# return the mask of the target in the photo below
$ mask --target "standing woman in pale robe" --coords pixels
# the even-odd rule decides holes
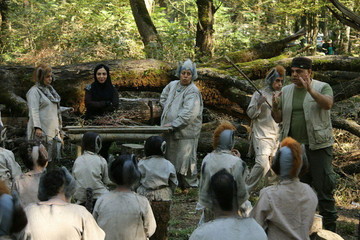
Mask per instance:
[[[179,187],[183,189],[191,187],[198,187],[197,173],[197,161],[196,152],[202,124],[202,119],[203,103],[200,91],[193,82],[197,77],[196,64],[189,59],[179,65],[175,75],[181,79],[170,82],[164,89],[160,97],[160,103],[164,109],[161,118],[161,126],[171,126],[174,130],[164,136],[167,143],[167,149],[165,158],[170,160],[175,167],[178,175]]]
[[[26,94],[28,109],[29,107],[29,119],[27,129],[27,136],[29,140],[36,139],[41,139],[47,141],[47,149],[49,156],[49,162],[58,157],[60,153],[60,148],[57,146],[61,145],[62,140],[61,133],[62,124],[61,111],[65,111],[72,108],[60,108],[60,102],[61,98],[54,88],[51,85],[53,81],[52,70],[50,66],[41,63],[34,71],[33,78],[35,84]]]

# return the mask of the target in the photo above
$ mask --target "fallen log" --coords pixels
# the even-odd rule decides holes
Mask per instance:
[[[339,117],[332,114],[331,118],[332,120],[332,124],[334,128],[342,129],[347,131],[358,137],[360,137],[360,125],[356,123],[356,122],[352,120],[339,118]]]

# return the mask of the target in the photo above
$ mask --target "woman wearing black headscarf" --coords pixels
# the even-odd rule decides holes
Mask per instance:
[[[85,101],[86,113],[85,118],[88,119],[94,118],[96,116],[100,116],[113,111],[118,107],[119,103],[119,95],[116,89],[112,84],[110,76],[109,67],[103,64],[100,64],[95,67],[94,72],[94,82],[85,88]],[[112,142],[103,141],[102,148],[99,153],[102,156],[107,160],[108,158],[108,151],[110,147]]]
[[[110,76],[109,67],[103,64],[100,64],[95,67],[94,72],[94,82],[85,88],[85,97],[86,117],[87,119],[92,118],[96,116],[100,116],[108,112],[112,112],[118,107],[119,103],[119,95],[117,91],[112,84]]]

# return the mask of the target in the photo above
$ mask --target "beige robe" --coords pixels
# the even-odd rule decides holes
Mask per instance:
[[[103,240],[105,236],[104,231],[99,227],[91,214],[82,206],[71,204],[66,204],[62,205],[58,204],[49,205],[41,202],[40,203],[32,204],[25,208],[28,220],[28,224],[19,239],[28,240]]]
[[[36,203],[39,201],[38,196],[38,191],[40,178],[42,173],[33,173],[30,172],[22,174],[20,176],[16,177],[15,181],[13,185],[13,190],[18,192],[19,196],[21,202],[24,207],[28,206],[31,203]]]
[[[226,218],[218,218],[212,221],[203,224],[194,231],[190,236],[189,240],[267,240],[266,234],[259,224],[252,218],[228,217]]]
[[[97,200],[94,208],[93,215],[98,224],[106,232],[106,240],[145,240],[151,236],[155,232],[156,224],[154,216],[148,200],[144,197],[133,192],[125,192],[113,191],[104,195]]]
[[[102,195],[108,192],[107,184],[111,184],[108,174],[108,166],[106,160],[98,154],[93,153],[89,151],[85,151],[83,154],[76,159],[73,166],[72,173],[77,183],[76,190],[74,197],[77,201],[77,203],[84,203],[86,200],[86,188],[92,188],[93,192],[93,198],[98,199]]]
[[[26,94],[29,111],[29,120],[27,129],[27,133],[28,139],[34,139],[34,128],[36,127],[42,129],[48,140],[52,140],[55,136],[59,136],[61,128],[61,116],[60,112],[59,105],[50,101],[45,95],[37,86],[33,86]]]
[[[152,156],[145,159],[141,160],[138,164],[139,171],[141,172],[141,176],[140,185],[137,190],[138,193],[147,197],[151,201],[171,201],[172,195],[172,189],[178,185],[178,181],[176,176],[176,172],[175,168],[171,162],[161,156]]]
[[[251,156],[253,151],[255,154],[255,164],[252,169],[246,180],[246,184],[247,184],[250,191],[254,189],[259,182],[266,174],[270,169],[270,157],[275,155],[278,146],[279,128],[278,124],[274,121],[271,115],[271,109],[265,101],[260,107],[257,106],[260,95],[258,92],[255,92],[252,97],[249,105],[247,109],[247,114],[251,119],[250,149],[249,152]],[[265,96],[268,103],[272,104],[272,94],[274,93],[267,88],[261,90],[263,96]]]
[[[182,86],[178,80],[169,83],[164,89],[160,97],[160,103],[164,109],[161,118],[161,125],[170,124],[174,129],[172,133],[165,135],[167,145],[166,158],[170,160],[174,165],[177,172],[185,176],[195,176],[197,172],[196,164],[197,160],[196,154],[198,141],[200,134],[202,123],[203,102],[200,92],[193,82],[187,86]]]
[[[35,127],[41,129],[46,137],[48,156],[49,154],[49,162],[55,158],[59,157],[60,153],[60,149],[59,145],[61,140],[60,132],[62,127],[62,122],[60,109],[60,105],[56,103],[51,102],[41,90],[35,85],[28,91],[26,95],[29,112],[29,119],[27,127],[27,135],[28,139],[34,139],[35,135]],[[54,137],[57,137],[58,141],[54,141]]]
[[[15,160],[15,158],[13,152],[4,148],[0,148],[0,180],[3,180],[9,189],[11,189],[14,181],[15,177],[21,174],[21,169],[19,165]]]
[[[269,240],[290,239],[304,240],[309,239],[309,233],[313,220],[318,201],[314,190],[308,185],[300,182],[298,178],[291,180],[283,180],[277,185],[270,186],[265,188],[260,191],[260,197],[249,216],[253,217],[266,230]]]
[[[234,203],[237,204],[238,209],[240,209],[240,206],[247,200],[249,195],[246,189],[245,182],[245,178],[247,174],[247,168],[243,161],[238,157],[234,156],[229,150],[223,150],[221,151],[214,151],[206,155],[206,156],[203,160],[201,170],[199,189],[199,203],[206,208],[213,209],[213,204],[212,199],[209,193],[211,177],[219,171],[223,169],[227,170],[231,174],[233,175],[235,180],[237,184],[237,196],[234,196]]]
[[[254,149],[256,155],[267,155],[269,156],[274,155],[277,146],[279,134],[279,127],[277,123],[273,119],[271,115],[271,110],[265,101],[259,108],[257,106],[260,95],[258,92],[255,92],[252,97],[249,105],[247,109],[247,115],[252,119],[251,126],[251,138]],[[272,105],[272,92],[263,90],[261,90],[266,99]],[[268,146],[267,144],[261,145],[260,141],[268,141]]]

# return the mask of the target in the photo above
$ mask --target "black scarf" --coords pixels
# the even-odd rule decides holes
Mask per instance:
[[[107,79],[103,84],[99,83],[96,79],[91,85],[91,87],[90,91],[92,98],[93,101],[112,101],[113,99],[113,94],[115,89],[111,82],[111,80]]]

